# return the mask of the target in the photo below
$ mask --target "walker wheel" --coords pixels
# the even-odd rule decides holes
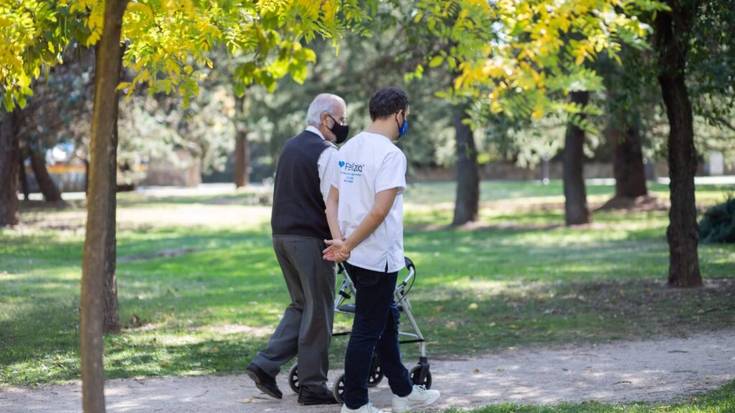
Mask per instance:
[[[297,393],[298,395],[300,386],[299,384],[298,369],[298,365],[294,364],[291,368],[289,372],[288,380],[290,388],[296,393]]]
[[[333,386],[333,394],[335,398],[339,403],[343,403],[343,397],[345,389],[345,377],[343,373],[334,383]]]
[[[374,354],[372,361],[371,369],[370,374],[368,380],[368,387],[376,387],[380,383],[384,376],[384,373],[382,372],[382,368],[378,359]]]
[[[414,385],[423,385],[426,389],[430,389],[432,384],[432,378],[429,366],[425,366],[417,365],[411,370],[410,375],[411,380]],[[422,370],[424,370],[422,380]]]

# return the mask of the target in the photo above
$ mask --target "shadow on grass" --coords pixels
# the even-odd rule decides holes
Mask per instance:
[[[5,296],[0,303],[0,375],[0,383],[24,384],[57,380],[57,372],[76,375],[78,370],[78,354],[77,349],[79,345],[78,324],[78,293],[74,295],[63,295],[65,290],[55,290],[56,295],[34,293],[23,297],[23,302],[16,300],[8,304]]]
[[[216,338],[210,337],[198,339],[195,343],[177,344],[160,344],[154,339],[146,343],[129,344],[124,336],[108,337],[106,355],[106,373],[108,378],[122,378],[138,376],[146,376],[220,374],[244,371],[247,363],[265,343],[265,339],[249,337],[241,335],[231,335],[233,336]]]
[[[634,280],[626,281],[554,282],[526,282],[483,284],[471,280],[444,287],[441,292],[416,288],[412,303],[430,344],[431,353],[440,355],[473,354],[519,346],[546,344],[558,345],[579,342],[599,342],[622,339],[643,339],[661,336],[685,336],[699,332],[732,328],[732,321],[735,317],[735,279],[708,280],[708,287],[699,289],[670,289],[663,282]]]

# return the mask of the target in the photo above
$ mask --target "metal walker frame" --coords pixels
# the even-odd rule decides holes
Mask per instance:
[[[412,307],[408,296],[416,279],[416,269],[412,260],[406,256],[405,261],[407,272],[403,279],[397,284],[394,293],[394,300],[400,313],[407,317],[412,331],[403,331],[399,330],[398,335],[406,339],[399,340],[399,344],[406,344],[417,343],[419,347],[419,360],[417,364],[410,372],[412,383],[430,388],[432,383],[429,360],[428,361],[426,340],[422,333],[412,312]],[[357,290],[348,272],[340,262],[337,273],[342,275],[343,279],[335,299],[334,306],[335,313],[355,315],[355,304],[347,302],[354,297]],[[384,376],[378,358],[375,353],[368,382],[369,387],[377,386]],[[289,384],[294,392],[299,393],[298,371],[296,363],[289,373]],[[338,380],[334,382],[333,391],[336,399],[341,402],[344,389],[344,375],[341,375]],[[333,337],[351,335],[351,330],[333,333]]]

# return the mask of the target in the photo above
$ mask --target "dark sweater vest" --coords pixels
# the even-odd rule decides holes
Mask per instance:
[[[323,239],[331,239],[330,233],[325,214],[325,204],[320,189],[320,182],[318,168],[318,158],[331,144],[314,133],[305,131],[286,142],[279,158],[276,171],[271,221],[272,233],[280,235],[296,235],[307,236]]]

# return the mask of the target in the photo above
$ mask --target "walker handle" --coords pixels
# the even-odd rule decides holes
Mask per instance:
[[[405,265],[409,271],[415,272],[415,266],[412,260],[408,257],[404,257],[405,263]]]

